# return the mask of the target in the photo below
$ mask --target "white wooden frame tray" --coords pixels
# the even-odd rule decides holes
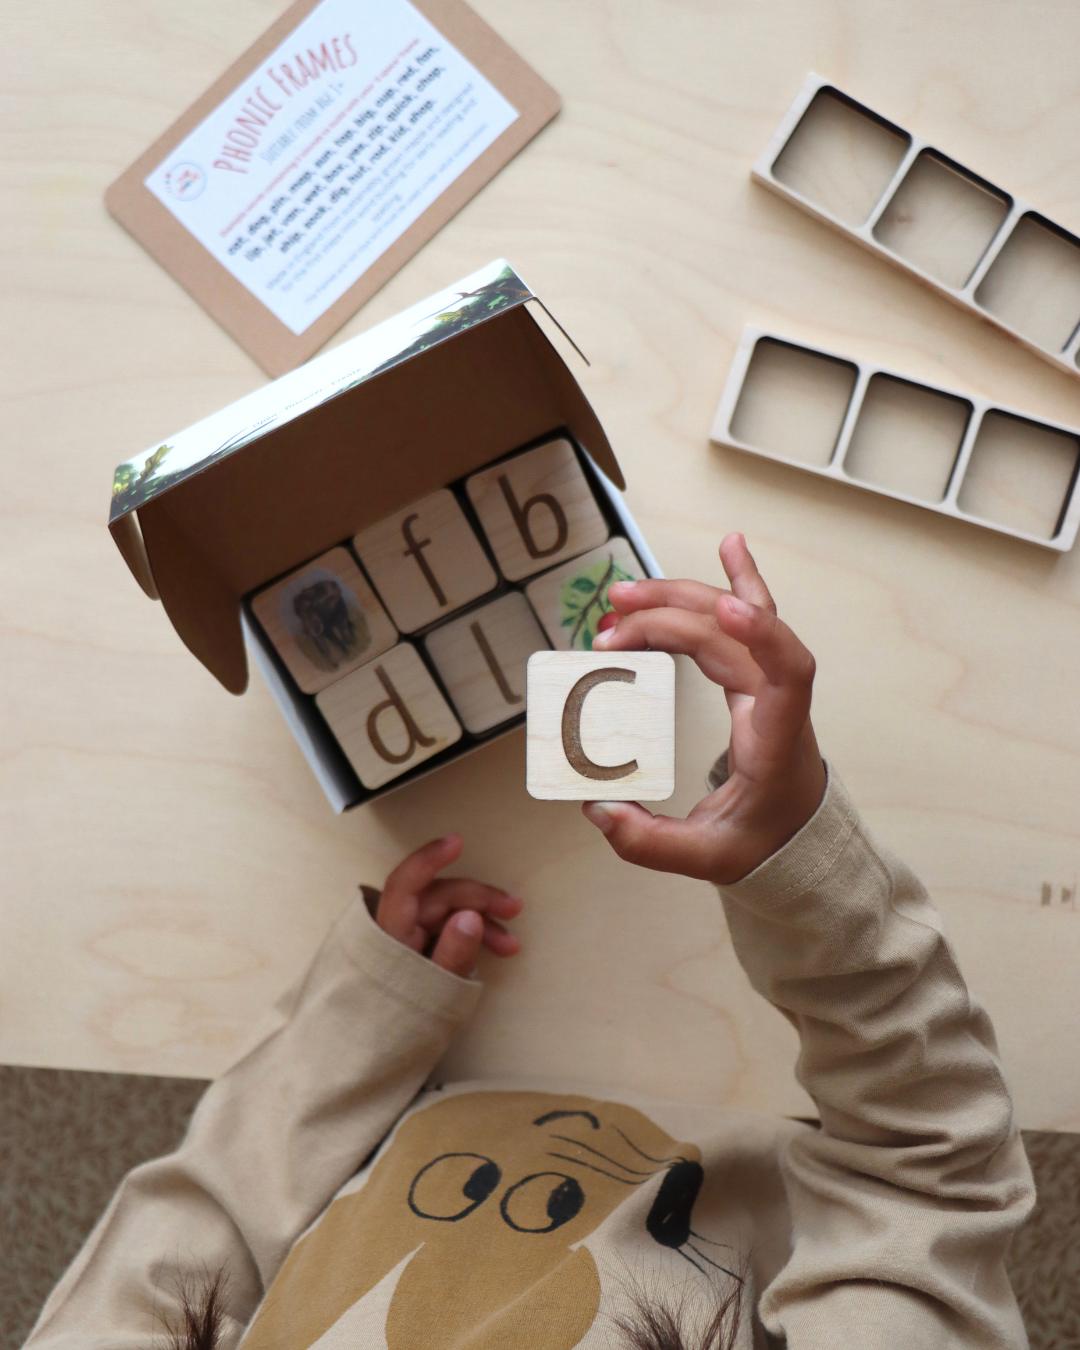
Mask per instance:
[[[1080,429],[1059,425],[962,390],[943,388],[855,357],[836,353],[750,325],[741,336],[711,432],[712,441],[905,502],[1064,553],[1074,544],[1080,522],[1080,492],[1077,485],[1080,466]],[[940,499],[899,491],[854,474],[848,458],[867,404],[867,395],[875,379],[895,383],[911,391],[963,403],[968,409]],[[741,399],[757,353],[763,350],[762,343],[848,367],[852,373],[852,389],[838,418],[835,442],[825,462],[811,463],[749,439],[737,426]],[[993,426],[1009,428],[1014,420],[1021,445],[1026,434],[1047,440],[1056,459],[1055,474],[1065,484],[1053,528],[1046,535],[965,509],[964,498],[981,432],[991,425],[987,419],[997,419]],[[790,412],[797,425],[800,411],[793,405]],[[778,389],[776,398],[783,399],[788,391]]]
[[[816,74],[810,74],[752,171],[753,179],[1005,332],[1054,365],[1075,375],[1080,374],[1080,239],[1024,201],[963,166],[929,142],[880,115]]]

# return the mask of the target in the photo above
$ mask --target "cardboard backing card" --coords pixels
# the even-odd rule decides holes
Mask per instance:
[[[107,209],[269,374],[279,375],[306,360],[557,113],[560,97],[491,28],[460,0],[297,0],[106,192]],[[227,191],[237,204],[227,241],[224,227],[204,225],[204,242],[193,232],[195,213],[208,213],[212,194]],[[391,15],[402,35],[392,59],[366,77],[377,39],[391,40]],[[340,295],[337,291],[361,264],[364,268]]]

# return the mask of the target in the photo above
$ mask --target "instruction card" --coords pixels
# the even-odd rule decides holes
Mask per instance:
[[[108,192],[109,209],[273,375],[288,369],[312,353],[558,110],[558,98],[466,5],[451,0],[301,0]]]

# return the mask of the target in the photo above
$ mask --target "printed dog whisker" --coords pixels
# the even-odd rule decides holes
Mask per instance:
[[[656,1168],[645,1170],[633,1168],[589,1145],[572,1137],[553,1133],[552,1137],[574,1145],[575,1147],[583,1149],[611,1164],[631,1174],[646,1177],[656,1175],[662,1168]]]
[[[629,1186],[637,1186],[643,1184],[647,1177],[635,1181],[607,1171],[581,1159],[548,1150],[548,1156],[554,1158],[581,1166]]]
[[[723,1265],[714,1261],[688,1241],[685,1245],[699,1257],[704,1262],[730,1276],[741,1284],[742,1282],[742,1277]]]
[[[678,1255],[687,1261],[702,1274],[707,1276],[707,1272],[691,1257],[681,1248],[674,1248]]]
[[[677,1162],[687,1162],[686,1158],[681,1155],[676,1155],[672,1157],[656,1157],[647,1153],[632,1141],[619,1126],[612,1124],[611,1128],[615,1130],[632,1149],[640,1156],[649,1161],[662,1164],[671,1164]]]

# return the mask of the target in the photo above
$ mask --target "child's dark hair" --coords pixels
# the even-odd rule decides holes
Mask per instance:
[[[164,1350],[218,1350],[224,1326],[224,1299],[228,1284],[228,1275],[224,1266],[213,1273],[206,1272],[200,1277],[178,1276],[176,1280],[176,1294],[180,1304],[180,1324],[166,1324]]]
[[[740,1268],[725,1281],[710,1278],[711,1305],[702,1311],[700,1295],[686,1284],[676,1291],[654,1279],[646,1283],[629,1277],[624,1283],[624,1292],[631,1311],[612,1316],[614,1325],[624,1338],[624,1350],[734,1350],[745,1306],[744,1295],[750,1262],[744,1258]]]
[[[724,1289],[715,1288],[716,1306],[704,1319],[689,1308],[686,1288],[673,1302],[646,1291],[638,1284],[627,1285],[632,1310],[613,1319],[618,1330],[625,1336],[625,1350],[733,1350],[741,1321],[744,1280],[736,1278]],[[200,1280],[180,1279],[176,1287],[181,1306],[180,1325],[167,1327],[164,1350],[219,1350],[224,1324],[224,1296],[227,1286],[227,1273],[223,1267],[213,1275],[207,1274]]]

